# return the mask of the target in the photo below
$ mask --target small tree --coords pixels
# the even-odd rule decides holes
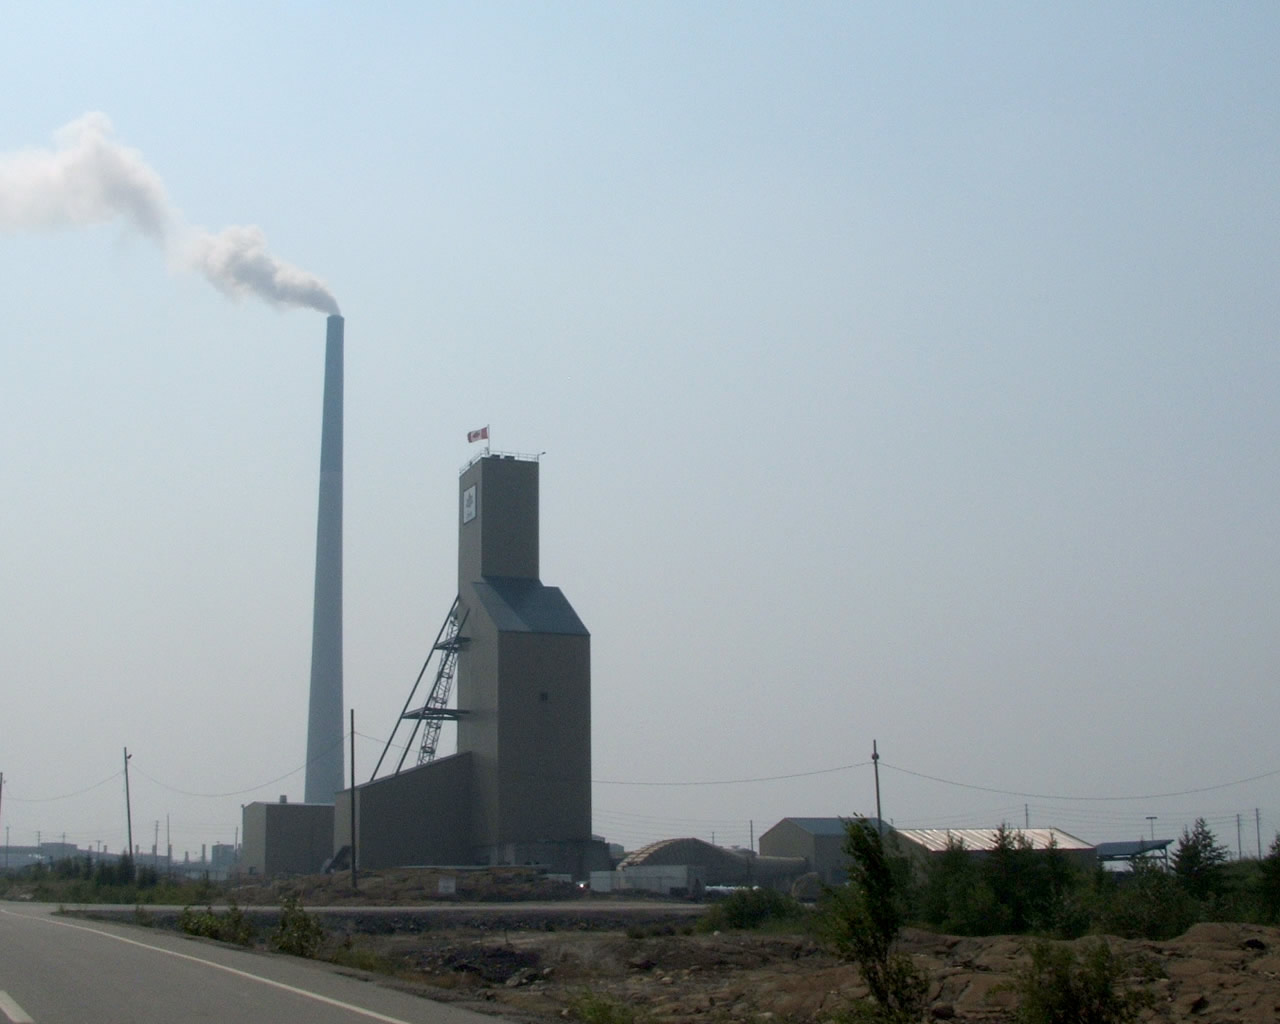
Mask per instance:
[[[849,861],[847,885],[828,890],[818,918],[818,931],[836,953],[857,963],[876,1007],[865,1016],[895,1024],[919,1021],[923,1015],[928,984],[927,977],[917,970],[910,957],[894,949],[903,918],[903,879],[886,850],[878,830],[863,819],[846,820],[843,850]]]
[[[1215,836],[1203,818],[1197,818],[1190,832],[1184,827],[1173,862],[1175,876],[1190,895],[1199,900],[1205,900],[1221,893],[1224,887],[1224,868],[1228,859],[1227,847],[1218,844]]]

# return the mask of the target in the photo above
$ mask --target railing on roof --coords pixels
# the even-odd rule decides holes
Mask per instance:
[[[536,462],[540,461],[540,456],[547,452],[533,453],[527,453],[496,451],[491,451],[486,449],[469,460],[460,470],[460,475],[465,472],[483,458],[492,457]]]

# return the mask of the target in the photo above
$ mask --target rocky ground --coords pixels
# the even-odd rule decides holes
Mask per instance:
[[[463,929],[408,936],[355,937],[351,947],[385,958],[400,983],[421,987],[434,998],[455,1000],[532,1020],[559,1020],[578,1016],[586,996],[635,1008],[643,1019],[656,1022],[821,1022],[865,992],[856,968],[827,955],[805,936],[740,933],[713,935],[685,934],[666,925],[655,934],[553,930],[511,932],[502,936]],[[1280,929],[1240,925],[1200,924],[1179,939],[1161,943],[1111,940],[1115,947],[1140,961],[1156,1000],[1144,1021],[1257,1024],[1280,1020]],[[961,938],[912,930],[904,934],[903,947],[931,977],[930,1011],[934,1019],[967,1022],[1010,1021],[1017,1000],[1012,985],[1017,967],[1026,961],[1029,941],[1019,937]]]
[[[566,883],[550,882],[520,868],[484,872],[398,871],[362,877],[358,894],[351,891],[348,876],[317,876],[218,892],[215,901],[231,898],[262,913],[260,930],[274,926],[270,911],[288,896],[298,896],[306,907],[365,905],[404,908],[404,913],[320,915],[329,935],[322,953],[348,971],[444,1000],[528,1021],[621,1020],[600,1015],[608,1006],[632,1008],[637,1022],[820,1024],[866,993],[856,968],[834,958],[804,933],[694,933],[695,905],[591,896]],[[1174,941],[1155,942],[1108,939],[1115,950],[1133,959],[1155,999],[1141,1019],[1160,1024],[1273,1024],[1280,1019],[1280,929],[1246,925],[1199,924]],[[961,938],[908,929],[901,946],[931,978],[930,1013],[934,1019],[967,1022],[1010,1022],[1017,1000],[1012,983],[1033,942],[1025,937]],[[413,914],[413,905],[436,907],[430,914]],[[155,925],[174,923],[151,914]],[[594,1001],[596,1016],[584,1012]]]

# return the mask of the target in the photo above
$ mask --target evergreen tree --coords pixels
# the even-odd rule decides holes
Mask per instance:
[[[1216,837],[1203,818],[1197,818],[1191,830],[1184,829],[1174,856],[1173,867],[1175,875],[1187,892],[1196,899],[1205,900],[1222,893],[1225,885],[1225,868],[1228,858],[1228,851],[1226,847],[1217,843]]]

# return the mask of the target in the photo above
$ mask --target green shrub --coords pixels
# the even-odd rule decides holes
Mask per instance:
[[[1031,962],[1018,971],[1014,985],[1020,999],[1016,1017],[1019,1024],[1127,1024],[1137,1019],[1141,1011],[1154,1003],[1153,995],[1146,987],[1124,989],[1125,981],[1133,971],[1134,963],[1114,953],[1104,939],[1089,941],[1079,949],[1040,941],[1031,946]]]
[[[271,937],[271,944],[274,949],[297,956],[308,958],[314,957],[325,939],[325,930],[319,922],[302,908],[297,897],[291,896],[284,899],[278,924]]]
[[[805,918],[806,910],[800,902],[787,894],[771,889],[738,889],[722,900],[711,905],[707,912],[697,920],[696,929],[701,932],[758,929],[768,924],[797,923]]]
[[[179,915],[178,924],[179,929],[188,934],[246,946],[252,944],[254,936],[253,924],[239,907],[232,901],[225,914],[220,915],[213,911],[212,907],[208,907],[203,911],[196,911],[190,906],[185,907]]]

